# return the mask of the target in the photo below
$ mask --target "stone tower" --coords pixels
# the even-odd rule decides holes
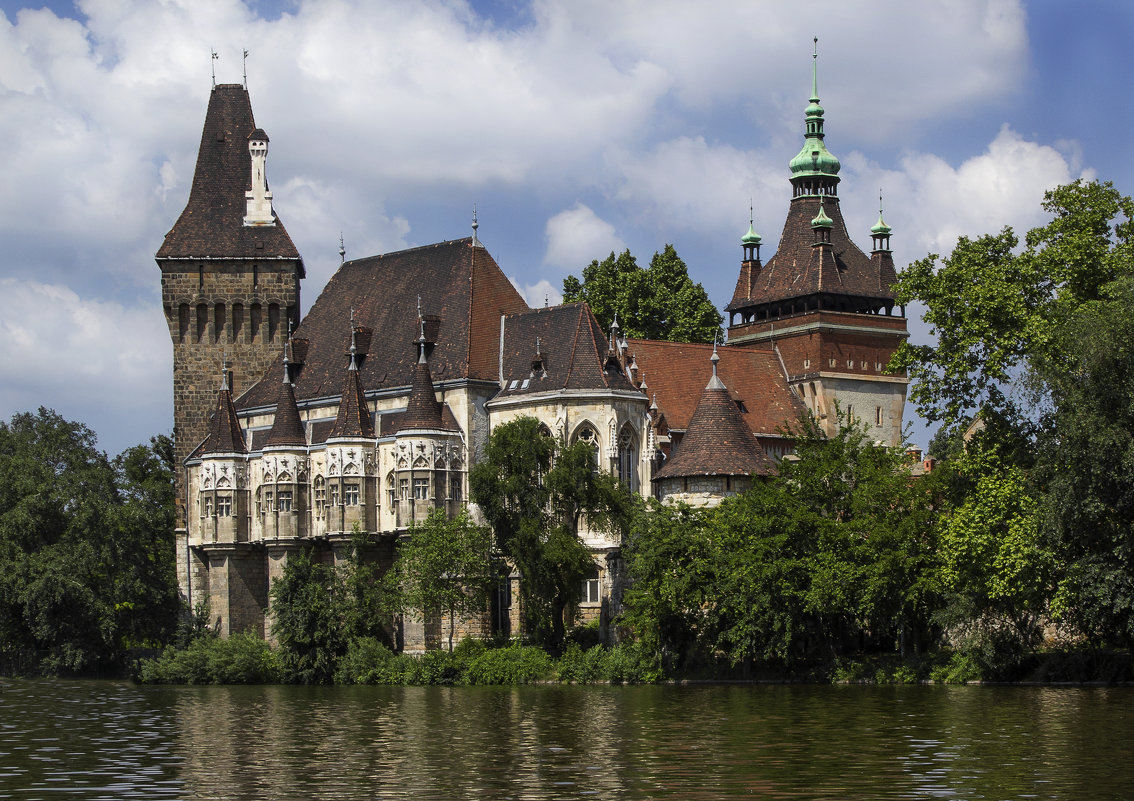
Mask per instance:
[[[281,353],[291,324],[298,323],[301,279],[306,275],[300,255],[273,209],[266,174],[268,136],[255,124],[247,90],[239,85],[217,85],[211,92],[188,203],[155,255],[161,274],[163,307],[173,345],[174,427],[175,453],[178,467],[209,433],[210,418],[216,409],[216,389],[223,365],[227,365],[226,384],[236,396],[254,384]],[[189,585],[190,560],[183,530],[178,533],[178,578],[184,596]],[[178,469],[178,525],[185,527],[185,491],[183,470]]]
[[[791,384],[829,435],[838,429],[837,407],[844,420],[848,414],[865,427],[868,438],[892,446],[900,445],[907,378],[884,372],[891,356],[908,333],[904,307],[898,307],[892,286],[897,278],[889,246],[891,230],[881,218],[871,231],[874,245],[869,257],[851,241],[841,213],[838,192],[840,162],[824,145],[824,112],[819,102],[814,61],[812,94],[805,112],[805,143],[790,165],[793,194],[777,251],[764,265],[760,258],[761,239],[752,224],[741,241],[744,255],[733,298],[725,310],[730,314],[729,344],[771,343],[779,353]]]

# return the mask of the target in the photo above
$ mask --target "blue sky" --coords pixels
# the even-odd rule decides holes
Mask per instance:
[[[0,254],[0,417],[45,405],[91,426],[112,453],[172,428],[171,349],[162,317],[154,252],[185,204],[210,85],[210,49],[218,50],[217,80],[241,81],[241,48],[248,48],[249,86],[257,121],[272,137],[267,170],[277,209],[307,262],[304,304],[311,304],[336,265],[340,230],[351,258],[467,235],[474,204],[478,204],[481,239],[533,304],[556,298],[564,276],[627,246],[642,262],[671,242],[719,306],[727,302],[736,278],[751,197],[767,258],[776,246],[790,194],[787,163],[799,148],[810,81],[812,35],[819,37],[819,92],[826,110],[828,147],[842,160],[843,213],[859,246],[868,247],[881,186],[898,264],[950,250],[957,237],[1042,224],[1042,191],[1078,177],[1112,179],[1125,193],[1134,189],[1130,156],[1133,6],[1125,2],[1017,2],[1010,0],[811,2],[688,2],[355,0],[278,3],[229,0],[142,2],[82,1],[34,5],[0,2]],[[914,441],[924,446],[929,433],[909,408]],[[913,337],[927,335],[915,319]]]

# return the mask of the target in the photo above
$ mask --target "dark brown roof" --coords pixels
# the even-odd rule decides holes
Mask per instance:
[[[302,422],[299,413],[292,384],[288,381],[283,381],[280,386],[273,423],[265,443],[266,447],[281,446],[306,446],[306,439]]]
[[[832,222],[830,248],[812,248],[816,238],[810,222],[819,214],[820,196],[808,195],[792,199],[776,253],[769,259],[751,280],[743,267],[727,311],[820,294],[891,300],[895,298],[892,286],[894,279],[892,263],[888,272],[858,248],[850,238],[836,196],[823,197],[823,209]],[[826,258],[819,260],[816,253],[826,250]]]
[[[504,386],[497,397],[502,397],[565,389],[612,389],[634,391],[635,387],[616,364],[608,366],[609,339],[585,303],[573,303],[528,311],[507,316],[504,321],[503,370]],[[541,369],[536,370],[536,360]],[[539,357],[537,361],[537,338]]]
[[[359,370],[348,368],[336,419],[327,436],[328,439],[337,438],[370,438],[374,437],[373,424],[369,409],[359,377]]]
[[[395,432],[412,429],[441,430],[448,429],[443,413],[443,404],[438,401],[430,375],[428,363],[423,352],[414,368],[411,391],[406,411],[401,415]]]
[[[797,421],[805,409],[804,404],[788,385],[780,358],[770,347],[757,345],[729,345],[719,349],[718,373],[733,398],[745,407],[740,416],[754,434],[773,435]],[[679,431],[687,429],[704,385],[706,367],[712,351],[712,345],[630,339],[627,346],[639,366],[638,379],[646,382],[651,400],[655,397],[669,428]]]
[[[243,220],[246,210],[245,192],[250,189],[251,159],[248,149],[248,137],[256,128],[247,91],[241,85],[217,85],[211,93],[188,203],[156,254],[156,258],[228,258],[299,259],[299,253],[277,216],[275,225],[245,226]],[[302,262],[299,275],[303,277]]]
[[[766,455],[742,417],[735,402],[722,382],[714,374],[700,396],[698,403],[679,446],[652,479],[656,481],[666,478],[690,476],[719,476],[766,475],[775,472],[774,462]]]
[[[247,453],[242,431],[239,425],[230,390],[226,383],[218,393],[217,407],[210,424],[209,435],[197,450],[200,454]]]
[[[412,346],[420,333],[417,298],[426,317],[438,316],[437,343],[429,356],[433,381],[469,378],[497,381],[500,316],[528,309],[526,304],[486,250],[467,238],[347,262],[337,270],[295,332],[296,337],[309,339],[310,345],[294,383],[299,401],[335,396],[340,389],[341,373],[348,363],[351,307],[355,313],[355,324],[373,333],[359,368],[361,381],[370,391],[411,386],[417,356]],[[275,381],[263,378],[239,399],[240,409],[271,405],[275,399]],[[283,355],[265,375],[278,377]],[[427,335],[433,336],[427,319]]]
[[[383,412],[380,417],[380,427],[379,436],[386,437],[401,431],[417,427],[402,425],[403,417],[407,414],[407,410]],[[444,431],[460,431],[461,428],[448,404],[441,404],[441,425],[436,429]]]

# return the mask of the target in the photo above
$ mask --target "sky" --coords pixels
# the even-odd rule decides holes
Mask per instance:
[[[155,252],[187,201],[214,69],[217,83],[243,82],[242,50],[247,49],[247,81],[256,120],[272,140],[266,168],[276,210],[305,259],[304,312],[338,265],[339,237],[350,259],[467,236],[475,203],[481,240],[533,305],[558,302],[564,277],[628,247],[642,265],[670,242],[719,308],[732,297],[752,204],[765,260],[775,251],[790,197],[788,162],[799,151],[811,79],[813,37],[819,37],[818,80],[829,148],[842,162],[840,197],[852,238],[867,251],[881,188],[897,265],[951,250],[958,237],[1041,225],[1043,191],[1079,178],[1112,180],[1124,193],[1134,192],[1134,166],[1124,148],[1131,139],[1134,3],[988,0],[814,2],[619,0],[342,0],[278,2],[263,0],[56,0],[44,7],[0,0],[0,420],[43,405],[91,427],[111,455],[172,428],[172,349],[161,308]],[[907,405],[912,441],[925,447],[931,433]],[[927,341],[915,308],[909,325],[914,341]]]

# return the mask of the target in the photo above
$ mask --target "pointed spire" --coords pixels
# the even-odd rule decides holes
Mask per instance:
[[[877,223],[871,229],[871,233],[876,236],[888,236],[892,231],[891,227],[886,224],[883,218],[882,190],[880,187],[879,194],[879,215]]]
[[[356,342],[357,329],[354,323],[354,310],[352,305],[350,312],[351,343],[349,351],[350,358],[349,371],[357,371],[357,340]]]
[[[802,149],[790,163],[793,184],[796,188],[795,195],[834,194],[838,181],[837,175],[841,167],[839,160],[824,145],[824,111],[819,102],[817,87],[817,37],[814,38],[812,81],[812,92],[805,113],[805,141]]]
[[[479,226],[477,215],[477,206],[474,202],[472,225],[471,223],[472,233],[472,246],[480,248],[481,244],[478,239],[478,234],[477,234]]]
[[[217,406],[210,424],[209,434],[202,448],[202,454],[248,453],[233,401],[229,384],[226,358],[222,357],[222,383],[217,398]]]
[[[345,245],[343,235],[340,231],[340,247],[338,253],[340,257],[340,264],[345,263]]]
[[[720,357],[717,351],[717,339],[715,336],[713,344],[713,350],[710,359],[712,367],[712,375],[709,382],[706,387],[706,390],[724,389],[725,386],[718,376],[717,370],[717,366],[720,360]]]
[[[818,104],[820,100],[817,89],[817,45],[818,39],[817,36],[813,38],[813,67],[812,94],[810,100],[811,104]]]
[[[436,430],[448,430],[443,415],[443,404],[437,400],[429,369],[425,345],[424,322],[422,322],[418,341],[418,359],[413,372],[410,395],[408,401],[406,411],[402,414],[395,433],[413,429]]]
[[[283,363],[284,367],[284,379],[277,395],[276,407],[272,427],[265,443],[265,447],[306,447],[306,438],[289,373],[289,361],[290,331],[289,340],[285,344]]]

